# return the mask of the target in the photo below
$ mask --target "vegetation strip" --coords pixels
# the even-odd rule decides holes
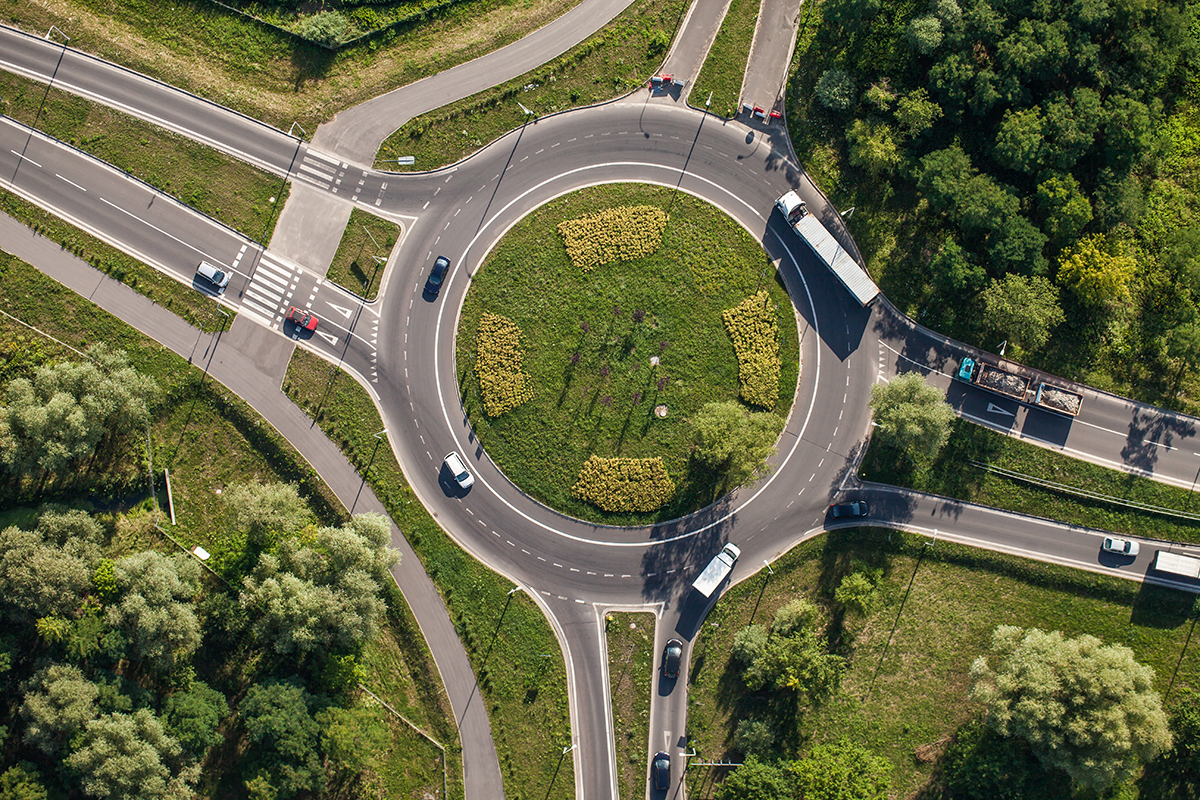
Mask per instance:
[[[67,143],[130,174],[154,188],[259,242],[269,242],[277,216],[276,212],[286,200],[290,188],[283,180],[209,147],[103,105],[1,70],[0,91],[5,115]]]
[[[777,407],[791,407],[799,366],[799,343],[792,304],[758,242],[716,208],[672,189],[632,184],[598,186],[558,198],[518,222],[493,249],[472,280],[456,335],[456,369],[465,408],[482,445],[506,476],[539,501],[577,517],[612,524],[645,524],[675,518],[713,502],[731,488],[726,460],[696,458],[697,416],[708,403],[738,400],[738,361],[720,314],[761,289],[768,293],[781,337]],[[563,221],[585,218],[604,210],[646,205],[671,212],[658,251],[631,261],[616,261],[586,274],[573,266],[556,227]],[[655,512],[602,511],[570,493],[590,458],[660,459],[676,489],[673,498]],[[488,314],[502,315],[518,326],[533,398],[498,417],[488,416],[477,374],[476,344],[480,321]],[[782,415],[759,420],[771,446],[784,425]],[[728,414],[735,428],[749,424],[742,414]]]
[[[362,45],[346,48],[335,54],[199,0],[166,5],[156,0],[126,0],[118,5],[102,0],[0,0],[0,11],[7,22],[40,34],[54,25],[71,37],[71,45],[226,105],[283,130],[297,122],[310,133],[341,110],[507,45],[546,25],[572,7],[578,0],[473,0],[430,15]]]
[[[689,104],[703,107],[712,93],[711,108],[714,112],[728,118],[736,116],[751,46],[761,5],[761,0],[731,0],[720,29],[693,84],[688,97]]]
[[[478,379],[486,413],[491,417],[497,417],[529,400],[533,393],[529,381],[529,375],[523,371],[524,356],[520,341],[521,331],[509,318],[485,312],[478,325],[475,373]]]
[[[380,274],[400,233],[400,227],[394,223],[371,214],[356,207],[351,211],[351,216],[327,273],[327,279],[361,297],[372,300],[377,296],[382,278]]]
[[[646,750],[649,739],[649,708],[656,675],[654,644],[655,619],[653,614],[638,612],[609,612],[605,618],[605,626],[616,760],[618,798],[639,798],[643,796],[647,773]]]
[[[783,771],[788,793],[776,793],[769,782],[750,792],[743,781],[804,760],[818,759],[825,775],[838,775],[838,761],[820,748],[847,743],[890,761],[890,791],[850,793],[855,797],[982,797],[999,759],[1014,791],[1028,778],[1020,797],[1038,798],[1070,795],[1070,781],[1064,773],[1043,769],[1030,753],[1006,739],[985,739],[979,752],[965,746],[974,740],[983,705],[970,694],[974,659],[989,652],[997,626],[1010,625],[1098,637],[1103,643],[1129,646],[1135,659],[1154,668],[1153,688],[1161,695],[1171,686],[1168,711],[1188,702],[1188,690],[1200,686],[1200,660],[1187,638],[1200,610],[1194,595],[940,541],[931,548],[924,537],[875,529],[846,529],[806,541],[775,562],[771,570],[732,587],[715,605],[693,648],[687,742],[698,753],[696,760],[748,762],[751,754],[767,770],[689,768],[689,792],[699,798],[788,798],[805,771]],[[839,688],[820,703],[808,703],[786,688],[751,689],[738,659],[751,638],[741,632],[752,622],[769,626],[783,608],[798,599],[817,604],[831,620],[823,636],[831,650],[847,659]],[[1161,758],[1113,796],[1153,798],[1177,796],[1157,782],[1181,773]],[[802,682],[810,675],[798,669]]]
[[[581,218],[562,221],[557,227],[572,263],[582,271],[589,272],[599,266],[615,261],[627,261],[653,254],[659,249],[667,220],[666,212],[654,206],[626,206],[607,209]]]
[[[171,311],[193,326],[209,332],[220,330],[229,324],[231,312],[219,313],[220,306],[212,299],[86,233],[7,190],[0,189],[0,210],[32,229],[37,234],[45,236],[103,272]]]
[[[384,141],[376,156],[375,167],[398,171],[427,171],[453,163],[531,120],[521,106],[529,110],[535,123],[538,116],[601,102],[625,93],[644,83],[659,66],[687,6],[682,0],[635,0],[624,12],[593,36],[555,60],[514,79],[410,120]],[[398,157],[412,156],[415,162],[411,167],[397,164]]]
[[[738,358],[740,395],[745,402],[772,411],[779,397],[780,360],[779,355],[779,327],[776,320],[778,313],[766,291],[760,291],[733,308],[722,311],[722,317]]]
[[[956,418],[952,425],[948,443],[929,467],[917,467],[897,449],[874,436],[859,471],[862,479],[896,485],[1017,512],[1110,531],[1167,540],[1200,543],[1200,521],[1189,518],[1196,499],[1191,491],[1092,464],[1018,440]],[[1175,509],[1184,513],[1180,516],[1162,514],[1153,509]],[[1037,484],[1042,481],[1065,485],[1064,489]],[[1016,472],[1021,478],[1006,477],[1000,470]],[[992,469],[974,466],[986,462]],[[1077,492],[1094,496],[1077,496]]]
[[[520,593],[509,595],[510,583],[469,556],[451,540],[427,512],[408,485],[388,443],[372,434],[384,427],[375,405],[356,381],[319,358],[300,349],[295,350],[283,388],[320,426],[368,481],[412,546],[444,599],[476,673],[489,715],[507,795],[567,800],[574,797],[571,763],[564,760],[556,777],[557,758],[547,758],[568,746],[570,725],[564,661],[557,640],[537,605]]]
[[[298,656],[281,659],[256,639],[259,619],[245,613],[237,594],[254,563],[249,539],[311,535],[310,544],[346,521],[345,510],[299,454],[247,405],[172,353],[11,255],[0,254],[0,300],[9,311],[0,320],[0,382],[7,390],[0,411],[7,420],[21,380],[48,370],[86,385],[93,364],[103,369],[103,398],[152,381],[159,391],[148,426],[122,436],[112,425],[84,464],[41,481],[13,476],[7,445],[0,469],[8,473],[0,484],[0,539],[23,546],[49,523],[36,506],[48,501],[87,511],[70,526],[77,533],[97,523],[103,534],[95,574],[84,573],[90,594],[78,609],[68,604],[33,625],[15,607],[23,602],[9,589],[4,592],[6,635],[0,639],[7,679],[25,686],[5,705],[13,740],[0,769],[5,787],[23,796],[46,797],[44,786],[73,787],[72,797],[100,784],[110,797],[159,798],[166,786],[151,777],[171,771],[172,784],[208,796],[236,796],[274,783],[281,793],[306,785],[334,796],[374,789],[393,796],[440,791],[444,772],[440,753],[354,692],[356,677],[408,718],[454,742],[455,728],[429,651],[391,576],[366,576],[368,593],[384,592],[387,618],[357,656],[329,658],[324,669]],[[103,692],[84,712],[96,719],[56,758],[46,759],[41,751],[56,740],[36,736],[16,707],[38,694],[23,678],[49,664],[35,681],[51,691]],[[279,529],[240,525],[238,497],[273,501]],[[177,556],[171,541],[203,546],[224,579],[193,583],[191,555]],[[177,524],[171,528],[147,489],[147,467],[154,467],[154,492],[164,497],[161,469],[169,469]],[[267,725],[297,746],[274,763],[252,731]],[[306,698],[314,703],[300,708],[271,701],[272,719],[254,714],[242,698],[265,693],[276,700]],[[138,755],[114,769],[102,745],[111,737],[113,749]],[[136,376],[96,348],[126,353]],[[177,578],[184,592],[165,599],[155,587],[169,587]],[[347,572],[354,571],[352,548],[342,551]],[[199,621],[203,636],[190,637],[188,620]],[[160,671],[164,656],[177,664],[167,676]],[[56,439],[69,438],[77,427],[48,434]],[[20,575],[1,569],[6,588]],[[84,553],[69,542],[58,554]],[[136,588],[140,569],[151,584]],[[132,737],[125,714],[138,720]],[[55,398],[59,408],[75,387]],[[456,743],[448,757],[457,764]],[[128,657],[113,656],[128,646]]]

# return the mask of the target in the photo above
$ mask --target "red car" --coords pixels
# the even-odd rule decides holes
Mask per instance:
[[[300,309],[293,306],[289,310],[285,318],[287,322],[292,323],[296,328],[292,338],[298,338],[301,331],[315,331],[319,323],[319,319],[309,311]]]

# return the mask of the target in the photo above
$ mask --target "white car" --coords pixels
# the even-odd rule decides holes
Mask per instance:
[[[453,475],[456,482],[461,488],[466,489],[473,485],[474,481],[473,477],[467,468],[463,460],[457,452],[451,452],[444,457],[444,465]]]
[[[1102,550],[1109,552],[1129,556],[1136,556],[1139,552],[1139,544],[1135,541],[1116,538],[1104,538],[1102,545]]]

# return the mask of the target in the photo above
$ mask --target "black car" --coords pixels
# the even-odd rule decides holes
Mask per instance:
[[[446,274],[450,266],[450,262],[448,258],[444,256],[439,256],[435,261],[425,286],[425,292],[436,297],[439,292]]]
[[[662,668],[664,677],[669,679],[673,679],[678,677],[682,655],[683,643],[678,639],[671,638],[668,642],[663,652]]]
[[[835,518],[850,517],[865,517],[868,513],[868,507],[865,501],[860,500],[852,501],[853,502],[832,505],[829,510],[831,516]]]
[[[652,763],[652,769],[653,781],[655,789],[661,791],[666,791],[670,786],[670,757],[668,753],[664,752],[659,752],[655,754]]]

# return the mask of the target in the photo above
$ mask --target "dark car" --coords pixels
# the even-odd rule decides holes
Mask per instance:
[[[664,752],[657,752],[652,761],[652,773],[654,786],[656,790],[665,791],[670,788],[670,757],[668,753]]]
[[[673,638],[669,640],[664,649],[663,655],[662,668],[664,677],[671,679],[677,678],[679,673],[683,644],[679,639]]]
[[[848,503],[836,504],[830,507],[830,515],[835,518],[852,517],[865,517],[868,513],[868,507],[865,501],[857,500]]]
[[[425,292],[436,297],[438,294],[450,265],[449,259],[444,256],[438,256],[428,277],[425,287]]]
[[[295,339],[300,336],[301,331],[315,331],[319,323],[319,319],[309,311],[292,306],[285,317],[286,321],[295,326],[294,332],[291,337]]]

